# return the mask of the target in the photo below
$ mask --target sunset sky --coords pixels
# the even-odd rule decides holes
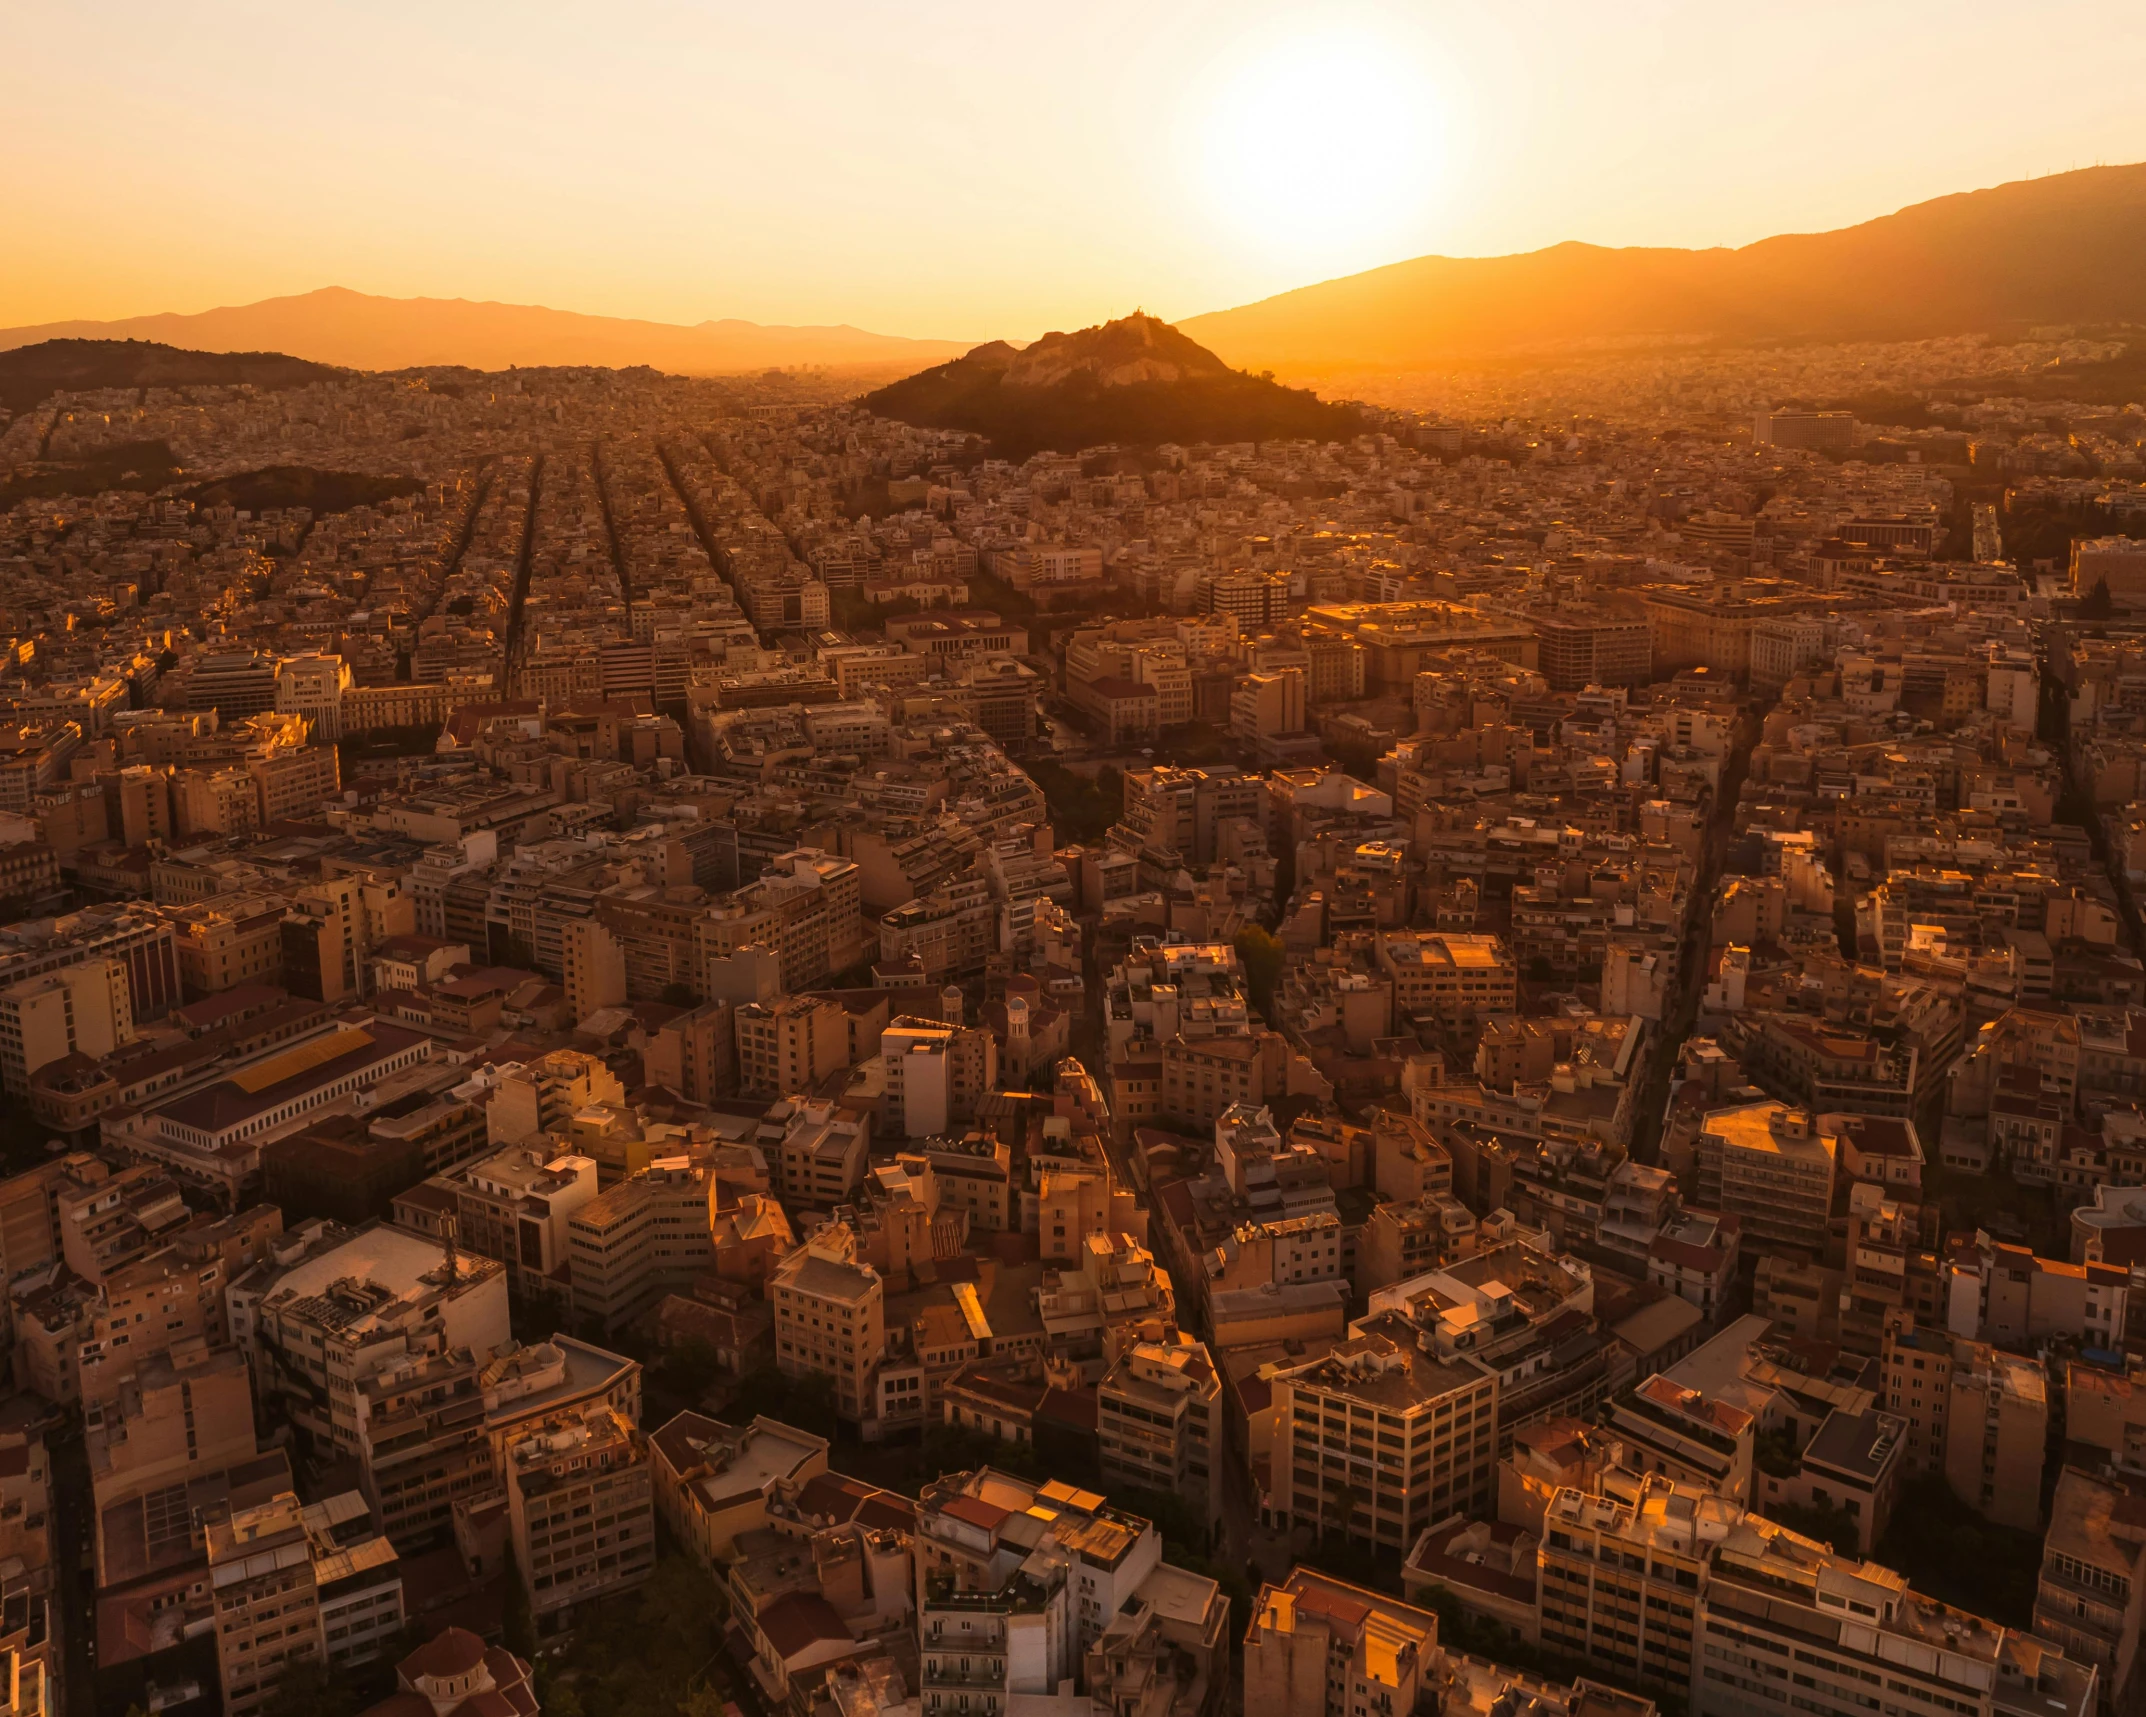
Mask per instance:
[[[0,325],[207,308],[333,284],[389,295],[488,298],[682,322],[725,316],[956,338],[1025,337],[1142,307],[1176,318],[1424,252],[1492,255],[1577,238],[1612,244],[1712,245],[1847,224],[1935,195],[2093,163],[2146,160],[2146,14],[2136,4],[1698,3],[1263,5],[1254,0],[1083,0],[1078,4],[586,4],[285,0],[186,5],[6,0],[0,22],[0,111],[9,116],[0,215]]]

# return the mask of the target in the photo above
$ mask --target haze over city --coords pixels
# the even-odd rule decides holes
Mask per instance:
[[[112,4],[12,8],[0,41],[0,1717],[2146,1717],[2146,104],[2146,14],[2103,5],[1340,5]]]
[[[1414,255],[1498,255],[1563,242],[1701,247],[1847,225],[1938,194],[2146,154],[2136,95],[2146,64],[2131,9],[2106,3],[2037,6],[2031,29],[2002,7],[1908,4],[1431,7],[1418,4],[1082,6],[1077,17],[1031,6],[417,5],[115,4],[15,9],[0,74],[13,134],[0,326],[205,309],[331,285],[391,296],[466,297],[683,323],[722,316],[974,341],[1083,326],[1140,306],[1172,320]]]

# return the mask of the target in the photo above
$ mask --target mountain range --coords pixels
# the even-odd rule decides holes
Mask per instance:
[[[730,319],[686,325],[588,315],[542,307],[453,299],[394,299],[329,286],[313,292],[191,314],[166,313],[106,322],[76,321],[0,330],[0,351],[57,339],[147,340],[200,352],[275,351],[318,362],[374,371],[449,364],[492,370],[516,366],[651,366],[680,375],[732,374],[775,367],[815,366],[899,374],[962,352],[967,344],[877,334],[847,326],[771,326]]]
[[[2146,164],[2093,168],[1934,199],[1839,231],[1777,236],[1735,249],[1613,248],[1574,242],[1501,258],[1421,257],[1181,321],[1183,333],[1233,367],[1297,375],[1408,370],[1512,352],[1603,342],[1915,339],[1962,333],[2006,334],[2042,325],[2146,322]],[[460,299],[393,299],[334,288],[204,312],[0,330],[0,350],[61,338],[152,340],[200,352],[284,352],[300,359],[374,370],[430,365],[651,365],[677,374],[716,374],[804,364],[898,376],[963,355],[971,343],[907,339],[848,327],[775,327],[728,319],[689,326]]]
[[[1735,249],[1610,248],[1573,242],[1519,255],[1486,258],[1422,257],[1296,290],[1246,306],[1187,318],[1178,326],[1233,364],[1293,373],[1425,368],[1461,359],[1571,342],[1701,338],[1733,343],[1794,339],[1920,339],[1959,334],[2020,332],[2037,325],[2146,321],[2146,164],[2093,168],[1939,198],[1843,230],[1773,237]]]
[[[1352,434],[1362,426],[1356,412],[1235,369],[1167,323],[1135,311],[1131,316],[1073,333],[1051,333],[1020,350],[1003,341],[978,346],[966,355],[868,394],[862,404],[881,415],[925,427],[968,431],[987,437],[996,456],[1017,459],[1047,448],[1066,453],[1114,442],[1139,444],[1307,438],[1329,440]]]

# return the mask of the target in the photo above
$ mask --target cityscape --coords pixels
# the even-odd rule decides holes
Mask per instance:
[[[2088,166],[1742,246],[1435,256],[1345,277],[1304,215],[1302,287],[1168,318],[1114,304],[1067,328],[957,341],[918,319],[666,322],[349,289],[0,331],[0,1717],[2138,1717],[2146,1677],[2146,292],[2104,264],[2146,234],[2146,167]]]

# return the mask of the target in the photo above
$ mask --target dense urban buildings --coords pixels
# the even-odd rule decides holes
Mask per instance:
[[[1351,439],[1077,448],[1023,457],[867,413],[848,377],[525,368],[50,394],[0,422],[0,585],[12,651],[0,685],[0,1078],[12,1124],[0,1209],[14,1403],[0,1419],[0,1608],[16,1705],[259,1711],[313,1669],[364,1680],[396,1717],[534,1710],[556,1658],[695,1562],[721,1589],[726,1684],[769,1708],[857,1717],[1498,1717],[2102,1715],[2134,1710],[2146,1540],[2145,573],[2127,532],[2146,509],[2146,415],[2047,393],[2107,344],[2045,331],[2008,347],[1955,342],[1580,359],[1558,379],[1428,378],[1421,408],[1369,407]],[[108,449],[161,440],[188,477],[156,491],[45,482]],[[87,1522],[89,1604],[72,1604],[58,1518]],[[63,1415],[81,1420],[82,1462],[46,1450]],[[1833,401],[1913,398],[1881,423]]]

